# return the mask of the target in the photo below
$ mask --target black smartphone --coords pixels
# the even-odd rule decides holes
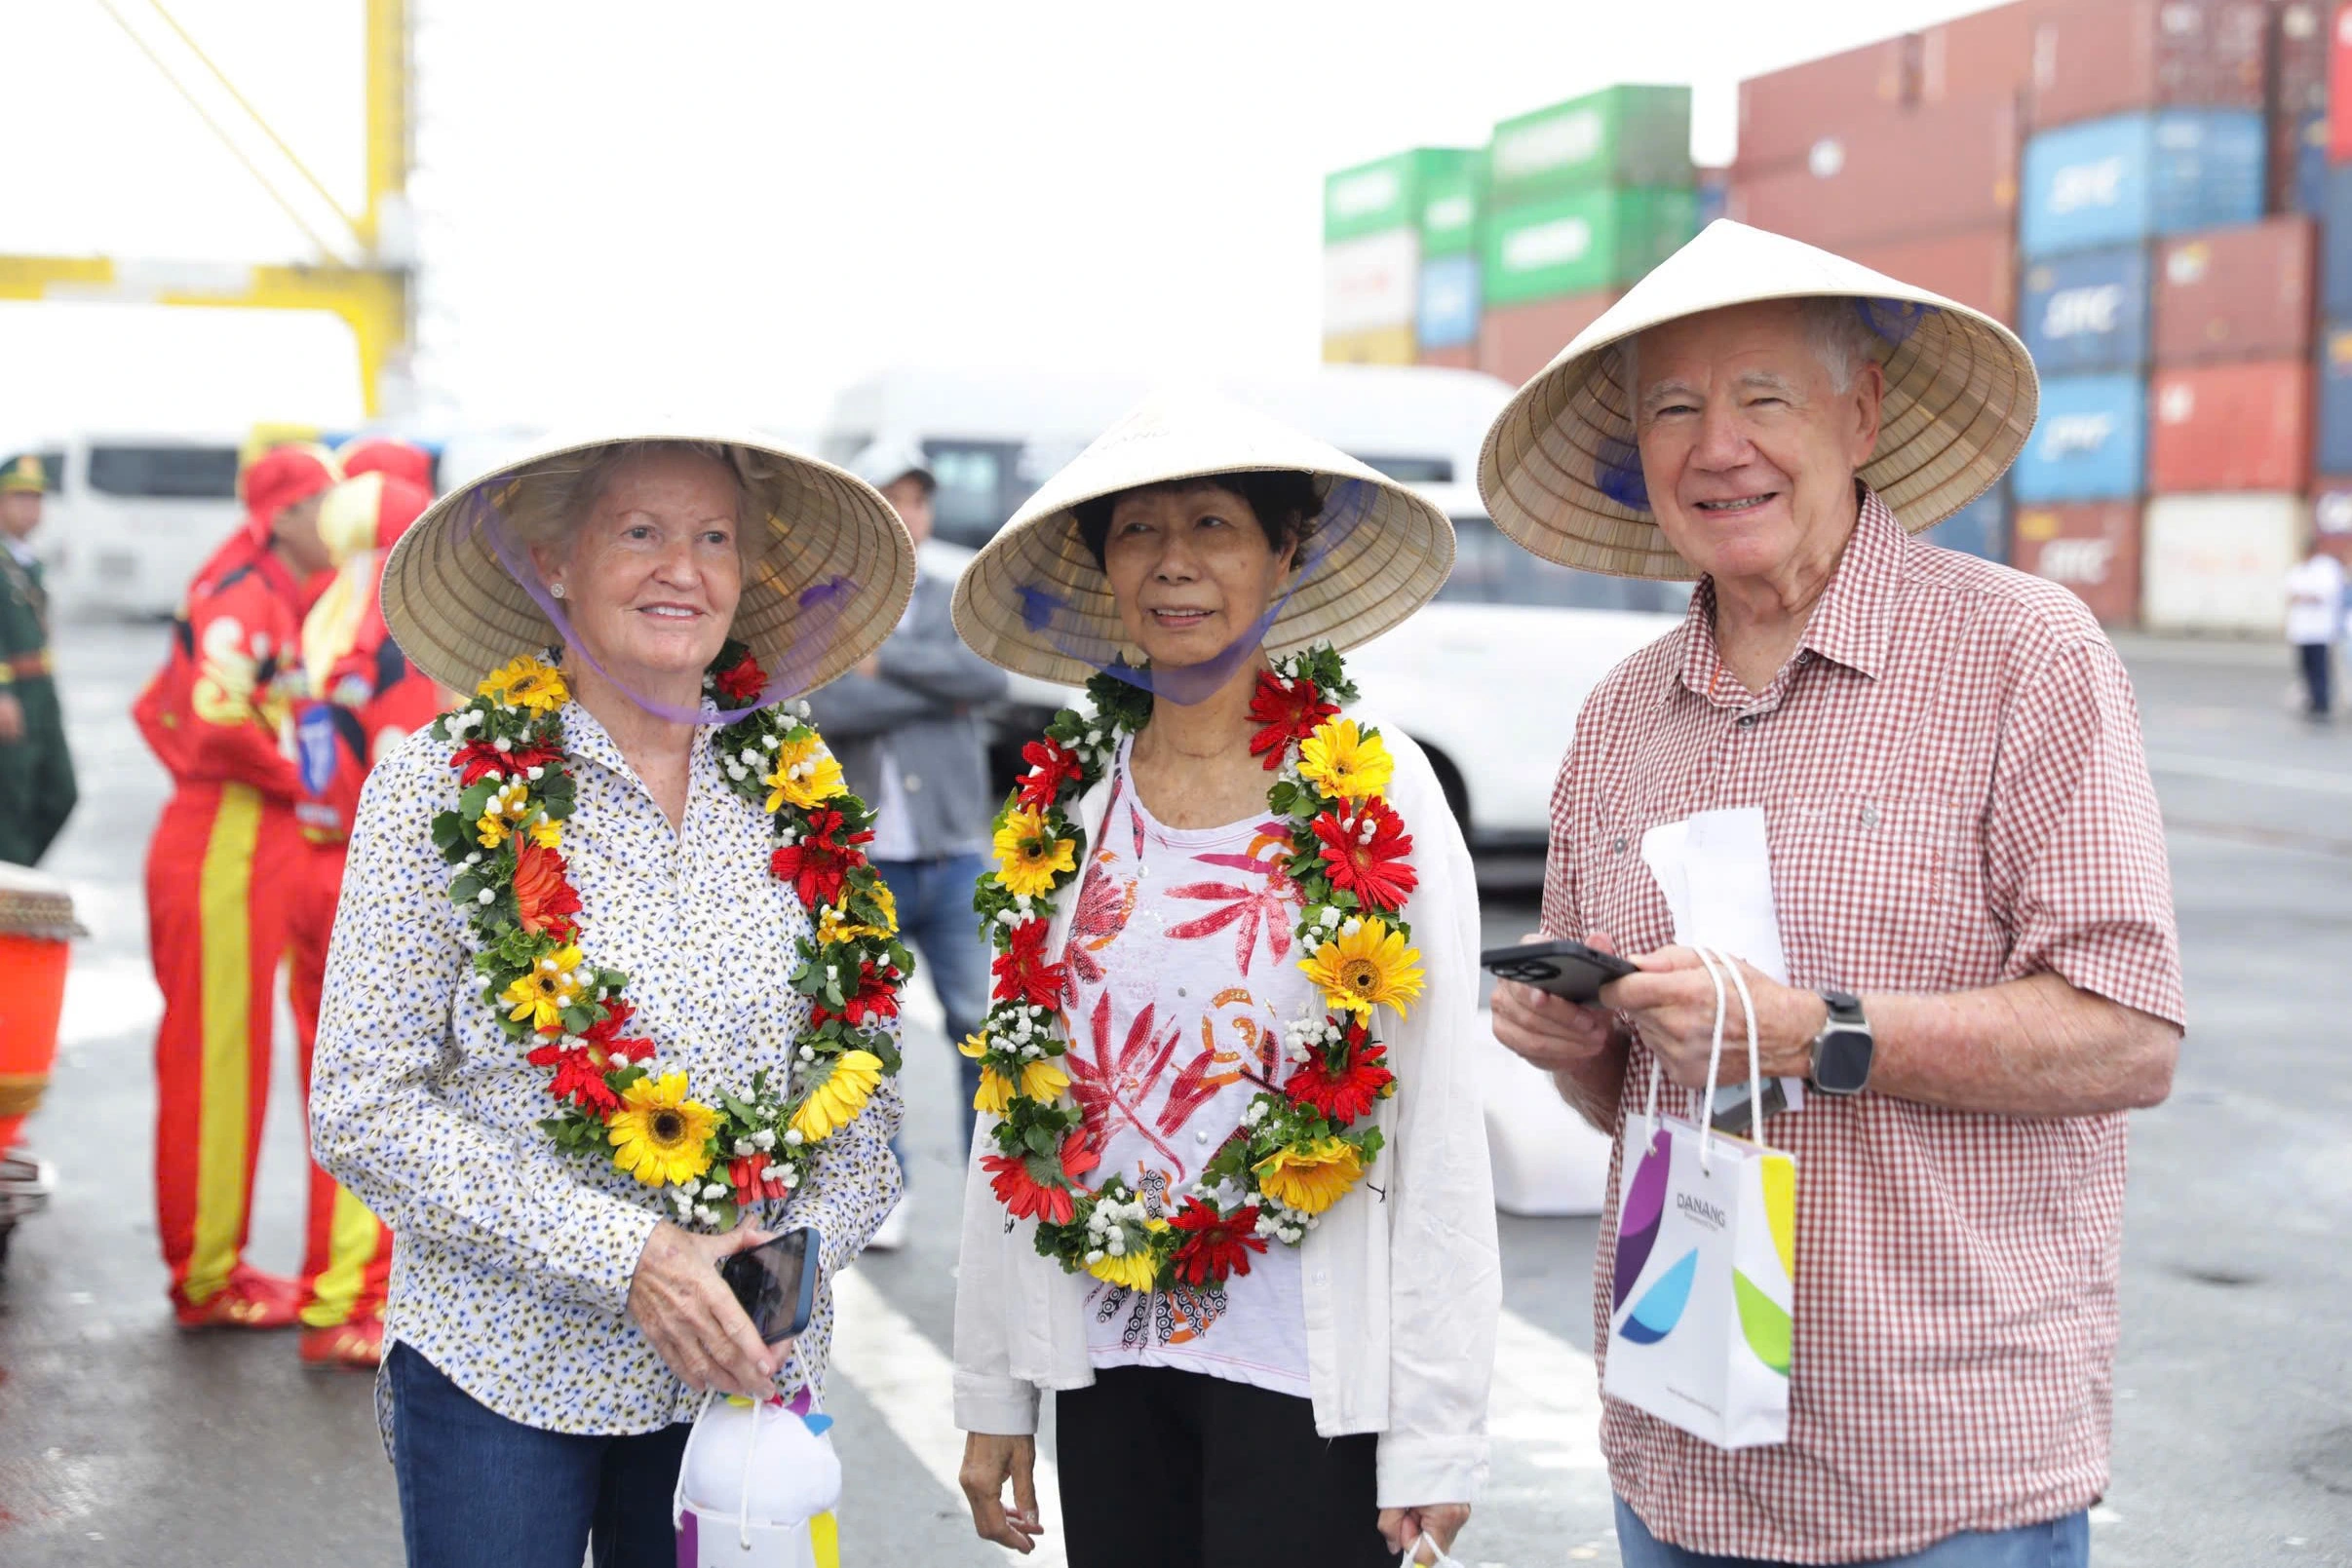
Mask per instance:
[[[803,1334],[813,1314],[821,1252],[819,1233],[809,1227],[789,1231],[760,1245],[728,1256],[720,1265],[721,1275],[766,1345]]]
[[[1637,973],[1637,966],[1618,956],[1598,951],[1578,942],[1563,939],[1532,942],[1486,949],[1481,954],[1481,965],[1500,977],[1521,982],[1581,1004],[1594,1004],[1603,983]]]

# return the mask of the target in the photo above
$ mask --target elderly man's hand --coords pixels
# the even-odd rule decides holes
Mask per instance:
[[[1623,1050],[1612,1015],[1605,1008],[1583,1006],[1522,982],[1498,980],[1492,996],[1493,1030],[1500,1043],[1531,1063],[1550,1072],[1571,1071],[1587,1065],[1613,1048]],[[1607,934],[1594,933],[1584,937],[1585,944],[1602,953],[1616,951]],[[1531,936],[1524,940],[1541,940],[1541,937]]]
[[[1402,1553],[1412,1552],[1425,1534],[1441,1553],[1449,1553],[1455,1540],[1472,1515],[1470,1504],[1427,1504],[1413,1509],[1383,1509],[1378,1513],[1377,1524],[1390,1550]],[[1411,1560],[1418,1564],[1433,1563],[1438,1559],[1414,1554]]]
[[[1660,1061],[1671,1081],[1687,1088],[1705,1088],[1716,1017],[1716,985],[1694,950],[1677,945],[1635,958],[1642,972],[1612,982],[1602,988],[1601,1001],[1632,1015],[1643,1043]],[[1742,960],[1739,967],[1757,1011],[1757,1051],[1764,1077],[1803,1077],[1810,1071],[1812,1043],[1828,1020],[1827,1005],[1818,994],[1780,984]],[[1718,1084],[1736,1084],[1748,1081],[1746,1015],[1737,987],[1724,977],[1724,1020]]]
[[[650,1233],[630,1284],[627,1314],[647,1337],[675,1374],[696,1391],[712,1390],[759,1397],[769,1395],[789,1343],[766,1347],[717,1270],[723,1258],[773,1239],[747,1224],[721,1237],[701,1236],[663,1221]]]

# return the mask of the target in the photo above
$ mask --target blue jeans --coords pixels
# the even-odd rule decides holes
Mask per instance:
[[[394,1465],[409,1568],[581,1568],[585,1552],[596,1568],[675,1568],[673,1497],[690,1425],[680,1424],[640,1435],[588,1436],[546,1432],[500,1416],[475,1400],[409,1346],[396,1343],[386,1359],[394,1411]]]
[[[982,856],[972,853],[917,860],[876,860],[875,867],[896,898],[902,934],[917,951],[919,973],[929,977],[940,999],[950,1045],[981,1029],[989,1004],[991,953],[979,935],[979,920],[972,907],[975,886],[984,867]],[[969,1148],[976,1116],[972,1103],[980,1084],[979,1064],[957,1053],[965,1148]]]
[[[1867,1568],[2088,1568],[2089,1526],[2087,1512],[2078,1512],[2053,1521],[1997,1532],[1960,1532],[1906,1556],[1876,1560]],[[1783,1568],[1763,1559],[1704,1554],[1663,1543],[1654,1538],[1634,1511],[1620,1498],[1615,1500],[1616,1530],[1623,1568]]]

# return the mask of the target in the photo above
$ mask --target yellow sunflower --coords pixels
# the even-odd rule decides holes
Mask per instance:
[[[832,1058],[831,1071],[824,1082],[814,1087],[789,1125],[808,1143],[820,1142],[838,1128],[845,1126],[862,1111],[882,1079],[882,1063],[876,1055],[861,1050],[852,1050]]]
[[[1281,1148],[1254,1166],[1261,1191],[1292,1208],[1312,1215],[1324,1213],[1350,1191],[1362,1174],[1362,1160],[1356,1146],[1333,1136],[1302,1146]]]
[[[570,696],[559,670],[536,659],[523,655],[489,674],[477,689],[480,695],[504,705],[536,712],[548,712],[564,706]]]
[[[1325,721],[1301,746],[1298,768],[1301,776],[1320,789],[1327,797],[1355,801],[1382,794],[1393,777],[1394,763],[1378,735],[1363,735],[1354,719],[1336,718]]]
[[[1018,1084],[1008,1079],[993,1066],[983,1064],[981,1070],[981,1084],[974,1102],[975,1109],[1001,1117],[1007,1113],[1012,1099],[1017,1095],[1047,1104],[1053,1104],[1069,1085],[1069,1079],[1053,1058],[1041,1058],[1020,1067]]]
[[[527,787],[521,781],[504,783],[485,804],[484,815],[477,822],[478,841],[483,848],[496,848],[505,842],[515,823],[531,811]]]
[[[511,1019],[528,1022],[535,1031],[545,1031],[560,1026],[562,1011],[579,997],[579,987],[573,973],[581,967],[584,959],[578,947],[566,945],[543,956],[530,972],[509,984],[499,999],[512,1007]]]
[[[608,1139],[615,1148],[615,1163],[643,1184],[656,1187],[692,1181],[702,1176],[712,1164],[707,1145],[719,1120],[713,1109],[686,1099],[687,1074],[675,1071],[656,1078],[640,1078],[624,1092],[624,1105],[608,1122]]]
[[[787,803],[807,811],[847,791],[841,767],[814,731],[804,731],[795,739],[784,741],[775,756],[773,771],[761,778],[770,789],[765,808],[771,815]]]
[[[1330,1007],[1368,1016],[1375,1006],[1391,1006],[1402,1015],[1423,990],[1424,976],[1417,948],[1407,947],[1403,937],[1378,918],[1365,918],[1352,934],[1341,933],[1334,940],[1323,942],[1311,956],[1301,961],[1301,969],[1324,992]]]
[[[1117,1256],[1105,1253],[1099,1258],[1085,1265],[1089,1274],[1111,1284],[1132,1290],[1142,1291],[1152,1288],[1157,1271],[1152,1249],[1145,1247]],[[1146,1232],[1155,1234],[1168,1229],[1168,1222],[1160,1218],[1143,1221]]]
[[[1075,871],[1073,839],[1051,837],[1040,809],[1030,808],[1010,814],[994,832],[993,847],[998,882],[1015,896],[1042,897],[1051,893],[1057,875]]]

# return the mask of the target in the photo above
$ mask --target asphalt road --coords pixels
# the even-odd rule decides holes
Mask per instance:
[[[2352,1034],[2352,729],[2311,731],[2286,711],[2280,650],[2129,643],[2168,820],[2193,1019],[2174,1099],[2138,1119],[2126,1238],[2114,1490],[2095,1515],[2095,1560],[2110,1566],[2352,1563],[2352,1082],[2336,1064]],[[150,1037],[156,1002],[146,970],[139,867],[164,784],[124,715],[163,642],[156,627],[72,623],[59,639],[85,802],[48,867],[71,879],[92,938],[77,950],[60,1063],[30,1138],[63,1172],[56,1205],[19,1230],[0,1290],[0,1564],[258,1565],[400,1562],[397,1509],[365,1378],[301,1370],[289,1336],[182,1336],[171,1325],[152,1226]],[[868,1257],[843,1281],[845,1324],[830,1394],[850,1485],[843,1509],[845,1564],[970,1565],[1006,1560],[973,1539],[948,1481],[956,1449],[943,1373],[952,1294],[954,1111],[945,1044],[918,1017],[908,1051],[915,1242],[902,1254]],[[1615,1560],[1592,1427],[1589,1318],[1592,1221],[1505,1219],[1506,1344],[1497,1389],[1495,1480],[1460,1549],[1464,1562],[1519,1567]],[[281,1063],[258,1193],[252,1257],[289,1271],[299,1251],[300,1151],[289,1066]],[[1489,864],[1488,935],[1504,941],[1533,924],[1531,866]]]

